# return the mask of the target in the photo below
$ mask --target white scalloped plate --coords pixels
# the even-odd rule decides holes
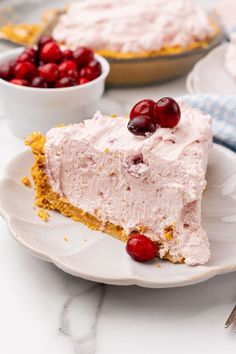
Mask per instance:
[[[209,164],[207,176],[208,188],[204,194],[203,207],[203,223],[211,242],[212,257],[207,265],[193,267],[185,265],[176,265],[157,259],[155,261],[143,264],[134,261],[125,253],[125,244],[111,237],[100,232],[90,230],[83,225],[72,221],[55,212],[50,212],[50,221],[46,223],[39,218],[34,207],[34,191],[20,184],[20,178],[24,175],[28,175],[33,161],[30,151],[25,151],[14,158],[8,165],[5,172],[5,176],[0,185],[0,212],[6,220],[10,231],[14,238],[24,246],[34,255],[44,260],[51,262],[64,271],[79,277],[95,281],[119,285],[128,285],[135,284],[140,286],[156,288],[172,287],[188,285],[206,280],[218,274],[228,273],[236,270],[236,154],[218,145],[214,145]],[[69,241],[63,240],[66,235]]]
[[[194,94],[220,94],[224,95],[231,94],[236,94],[236,82],[230,75],[227,71],[225,67],[225,55],[227,48],[229,44],[225,43],[213,49],[207,56],[197,62],[192,71],[188,75],[186,84],[188,92]]]

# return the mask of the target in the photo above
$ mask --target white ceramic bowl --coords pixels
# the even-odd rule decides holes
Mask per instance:
[[[33,88],[16,85],[0,79],[0,90],[3,101],[5,114],[9,122],[11,131],[18,137],[23,138],[33,131],[37,130],[44,133],[51,128],[61,123],[69,124],[78,122],[90,117],[95,113],[99,106],[99,101],[104,91],[105,81],[110,69],[109,64],[102,56],[96,55],[95,56],[102,66],[102,74],[96,79],[86,84],[82,85],[65,88],[53,89]],[[18,48],[5,52],[0,55],[0,65],[7,62],[15,59],[25,48]]]

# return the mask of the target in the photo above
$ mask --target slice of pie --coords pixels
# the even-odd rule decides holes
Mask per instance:
[[[38,133],[34,133],[26,139],[26,144],[31,146],[35,159],[32,171],[36,193],[36,206],[58,211],[64,215],[81,222],[93,229],[103,231],[125,242],[132,233],[142,233],[158,244],[158,256],[174,263],[202,264],[208,261],[210,255],[208,238],[201,225],[201,202],[206,183],[205,176],[209,151],[212,144],[211,117],[180,103],[181,113],[181,120],[175,128],[158,128],[154,133],[143,136],[134,136],[127,128],[128,119],[124,117],[115,117],[105,116],[98,112],[92,118],[78,124],[50,129],[45,137]]]

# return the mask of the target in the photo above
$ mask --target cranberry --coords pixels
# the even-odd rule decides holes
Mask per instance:
[[[81,85],[89,82],[89,80],[87,78],[83,77],[79,78],[79,80],[77,82],[78,85]]]
[[[180,108],[177,102],[172,98],[168,97],[164,97],[159,100],[156,104],[154,108],[154,117],[156,124],[160,125],[161,127],[168,128],[172,128],[176,126],[179,122],[180,121],[181,113]]]
[[[29,84],[26,80],[14,78],[14,80],[13,78],[10,82],[17,85],[24,86],[29,86]]]
[[[73,60],[73,51],[69,49],[67,49],[63,51],[62,54],[62,59],[65,60]]]
[[[94,56],[93,52],[90,48],[84,47],[78,47],[73,53],[73,55],[74,59],[79,67],[82,67],[89,63],[89,62],[93,60]]]
[[[146,136],[147,133],[154,133],[156,129],[156,126],[151,118],[147,116],[138,116],[140,117],[136,117],[129,121],[127,128],[132,134],[137,135]]]
[[[76,62],[68,60],[63,62],[58,66],[59,74],[60,78],[69,76],[70,77],[77,79],[78,75]]]
[[[38,48],[40,49],[46,44],[50,42],[54,42],[54,40],[52,36],[48,35],[45,35],[41,37],[38,42]]]
[[[15,77],[19,79],[28,80],[32,80],[37,74],[37,69],[35,65],[30,62],[26,61],[25,62],[21,62],[16,64],[14,71]]]
[[[134,234],[136,235],[131,236],[128,241],[126,246],[126,250],[129,255],[134,259],[137,261],[142,262],[148,261],[153,259],[156,255],[158,250],[158,246],[151,240],[147,237],[143,235],[139,234]]]
[[[28,48],[24,50],[21,55],[17,58],[17,62],[23,62],[27,61],[32,63],[35,64],[36,64],[36,55],[37,53],[35,49],[33,48]]]
[[[7,63],[0,66],[0,78],[4,80],[9,81],[13,76],[13,72],[11,64]]]
[[[39,73],[42,78],[48,83],[51,83],[56,81],[59,75],[58,66],[54,63],[49,63],[44,65],[40,67],[39,68]]]
[[[57,88],[70,87],[75,85],[76,83],[76,82],[73,78],[69,77],[63,77],[61,78],[56,82],[55,87]]]
[[[92,60],[84,67],[80,70],[80,77],[84,77],[91,81],[95,79],[99,76],[101,75],[101,65],[98,61],[94,60]]]
[[[59,62],[62,58],[62,53],[57,43],[53,42],[49,42],[44,45],[43,46],[40,50],[40,52],[39,57],[40,55],[40,60],[44,62],[44,63]]]
[[[133,119],[134,117],[141,116],[148,116],[153,118],[154,112],[155,101],[154,101],[150,99],[145,99],[141,101],[140,101],[134,105],[130,113],[130,119]]]
[[[32,81],[31,86],[37,88],[46,88],[48,87],[47,83],[42,77],[39,76],[35,77]]]

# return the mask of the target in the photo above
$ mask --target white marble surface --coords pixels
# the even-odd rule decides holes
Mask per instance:
[[[169,353],[214,354],[235,351],[236,337],[232,330],[225,331],[223,323],[236,302],[236,274],[221,276],[201,284],[185,288],[156,290],[133,287],[124,287],[106,286],[74,278],[62,272],[51,265],[34,258],[11,238],[4,221],[0,217],[0,276],[2,283],[0,295],[1,318],[0,325],[0,353],[7,354],[43,354],[109,354],[113,353],[138,354],[148,353],[155,354],[159,352]],[[173,96],[185,93],[185,78],[170,83],[153,87],[128,90],[115,90],[107,92],[100,107],[107,113],[127,113],[133,103],[144,96],[154,98],[167,95]],[[1,176],[6,162],[18,152],[24,149],[23,143],[9,132],[6,120],[0,117],[0,172]]]
[[[34,258],[11,238],[4,221],[0,217],[0,274],[1,284],[0,299],[0,354],[7,354],[109,354],[141,354],[145,353],[154,354],[161,352],[167,354],[177,353],[208,354],[235,353],[236,335],[232,330],[224,330],[224,323],[236,302],[236,273],[220,276],[201,284],[184,288],[154,290],[135,287],[124,287],[106,286],[75,278],[64,273],[49,264]],[[125,113],[136,100],[145,97],[173,96],[186,93],[184,78],[171,83],[153,87],[128,90],[115,90],[107,92],[101,104],[102,110],[107,113]],[[5,118],[0,118],[0,177],[8,160],[24,148],[23,143],[9,133]]]

